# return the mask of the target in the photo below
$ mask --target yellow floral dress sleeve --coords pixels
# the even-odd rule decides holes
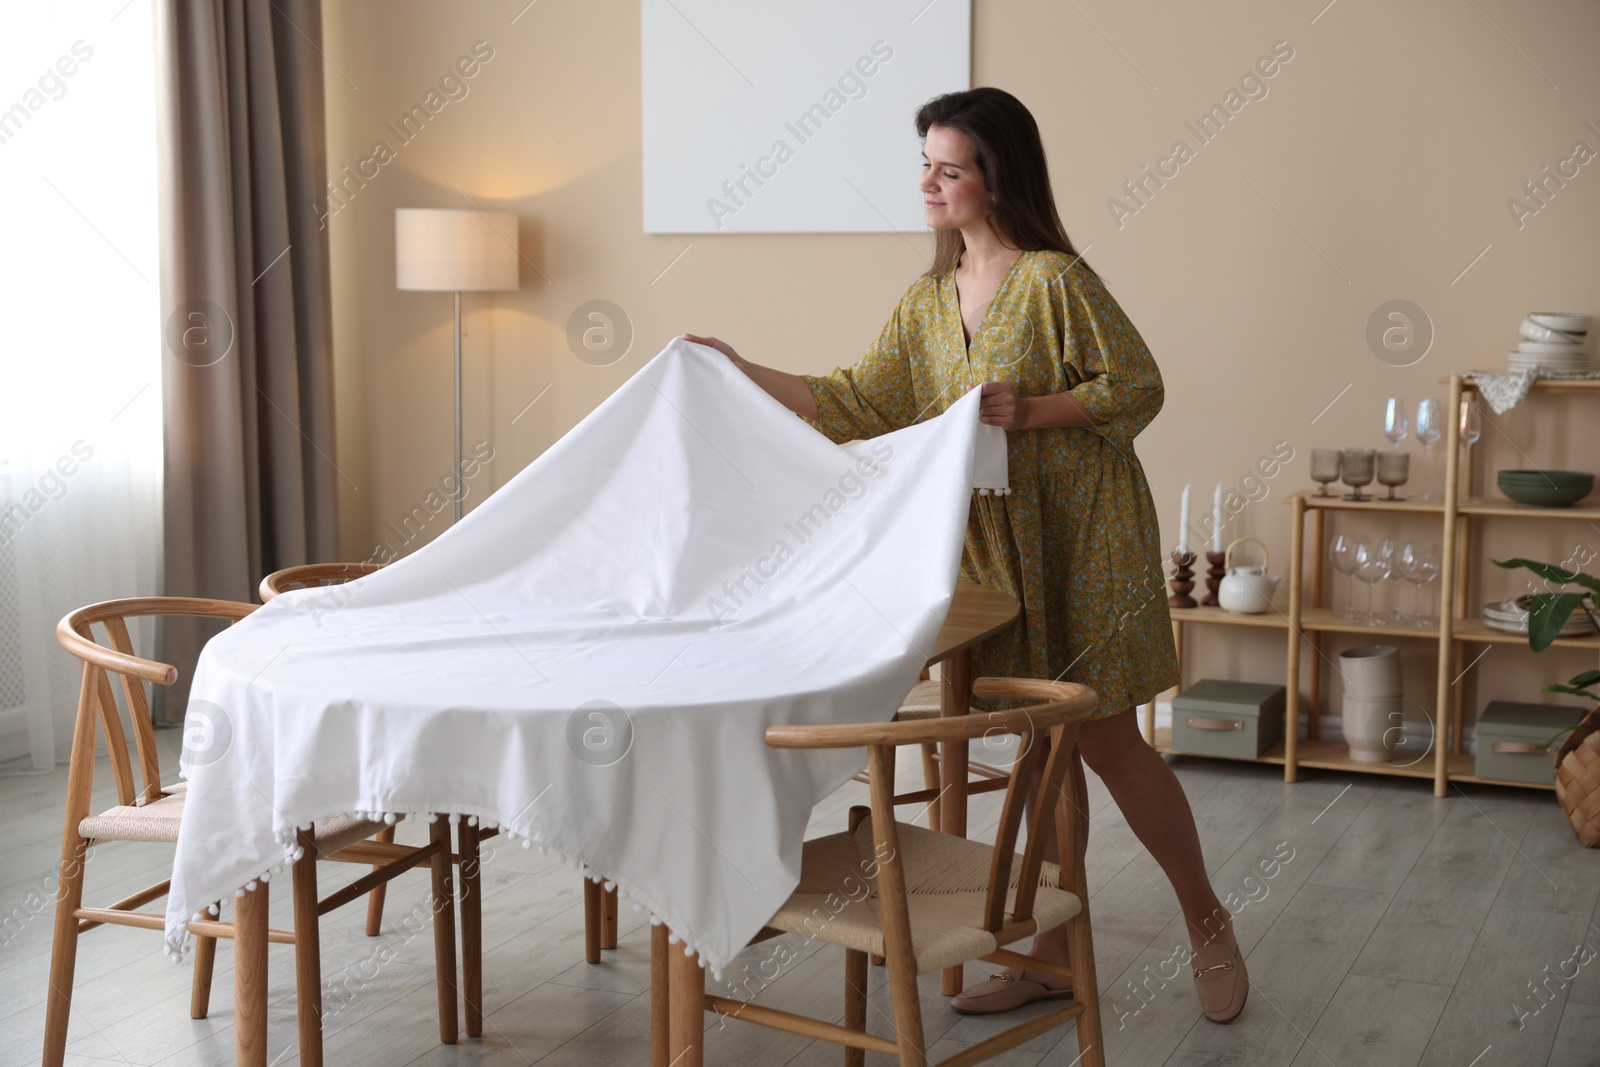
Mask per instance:
[[[869,439],[910,425],[916,421],[917,411],[910,359],[910,291],[897,306],[874,343],[853,366],[838,368],[824,376],[801,375],[816,400],[819,417],[805,420],[835,443]]]
[[[1066,270],[1054,280],[1062,316],[1062,358],[1071,393],[1093,416],[1107,421],[1095,430],[1121,443],[1129,442],[1156,417],[1164,401],[1164,387],[1157,364],[1138,331],[1098,277],[1084,270]]]

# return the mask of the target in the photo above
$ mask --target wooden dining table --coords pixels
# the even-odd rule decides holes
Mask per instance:
[[[685,957],[681,949],[666,952],[669,932],[664,925],[652,926],[652,1058],[657,1067],[701,1067],[704,1005],[704,972],[697,959]],[[941,715],[964,715],[970,712],[973,648],[1013,624],[1020,612],[1020,603],[1011,596],[967,581],[958,581],[950,608],[926,664],[940,664]],[[267,1067],[267,989],[268,889],[265,881],[235,899],[235,942],[236,1064],[240,1067]],[[943,743],[940,754],[940,830],[966,836],[969,757],[966,743]],[[943,972],[941,986],[948,995],[959,991],[962,970],[958,967]]]
[[[705,971],[698,960],[685,954],[681,946],[669,946],[671,932],[665,924],[652,925],[651,1067],[703,1067]],[[936,638],[927,666],[940,665],[940,715],[966,715],[971,711],[972,650],[984,640],[1009,628],[1020,613],[1020,603],[1008,594],[959,580],[949,612]],[[965,741],[941,743],[939,763],[940,831],[966,836],[970,753]],[[964,968],[957,966],[941,972],[941,989],[947,996],[960,992]]]

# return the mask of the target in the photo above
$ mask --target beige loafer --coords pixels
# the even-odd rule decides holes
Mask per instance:
[[[1072,988],[1053,990],[1039,982],[1025,977],[1028,972],[1009,970],[994,974],[987,980],[968,987],[951,999],[950,1006],[957,1013],[979,1015],[1004,1013],[1034,1002],[1044,1000],[1071,1000]]]
[[[1249,983],[1243,959],[1235,945],[1212,944],[1204,947],[1194,954],[1192,961],[1196,989],[1204,1012],[1210,1020],[1220,1023],[1230,1022],[1240,1014],[1247,998]]]

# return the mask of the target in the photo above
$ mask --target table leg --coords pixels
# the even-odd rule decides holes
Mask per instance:
[[[965,838],[967,829],[967,798],[969,747],[965,741],[941,743],[940,774],[941,802],[941,830]],[[945,660],[941,665],[941,716],[968,715],[971,709],[972,659],[971,649],[966,649]],[[941,992],[951,997],[960,992],[964,981],[964,968],[956,966],[944,970],[941,975]]]
[[[237,1067],[267,1067],[267,969],[268,882],[259,881],[256,889],[236,898],[235,910],[236,1060]]]
[[[614,884],[610,889],[605,889],[603,896],[601,949],[617,949],[619,909],[618,889]]]
[[[603,894],[601,884],[592,880],[589,876],[589,872],[585,870],[583,886],[585,960],[591,964],[598,964],[601,959],[601,947],[603,928]]]
[[[669,932],[665,924],[653,924],[651,931],[651,1067],[669,1067],[671,1062],[669,1013],[671,1000],[668,955],[670,948],[668,941]]]
[[[667,946],[669,982],[669,1001],[668,1008],[671,1062],[672,1067],[703,1067],[703,1044],[705,1001],[704,972],[696,957],[686,955],[681,944]]]
[[[458,1041],[459,1021],[458,1011],[459,989],[456,944],[456,922],[454,906],[454,866],[451,860],[452,833],[447,815],[440,813],[429,824],[430,841],[440,846],[441,852],[433,857],[430,905],[434,916],[434,938],[440,1041],[444,1044],[454,1044]]]
[[[472,824],[465,815],[459,821],[459,874],[461,945],[465,1014],[465,1031],[468,1036],[477,1037],[483,1034],[482,989],[481,826]]]

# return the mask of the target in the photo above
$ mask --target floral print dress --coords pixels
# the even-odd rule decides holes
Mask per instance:
[[[968,345],[952,268],[938,276],[921,276],[909,287],[872,347],[857,363],[822,376],[802,375],[820,409],[811,424],[836,443],[870,438],[937,416],[974,385],[1008,380],[1021,398],[1069,391],[1104,425],[1012,431],[1008,434],[1009,496],[973,494],[960,576],[1018,598],[1023,608],[1017,623],[974,649],[974,676],[1040,677],[1078,682],[1096,689],[1100,705],[1092,718],[1104,718],[1145,702],[1180,682],[1153,501],[1132,441],[1162,408],[1163,388],[1158,366],[1135,328],[1098,277],[1058,250],[1028,250],[1014,259]],[[1004,708],[1009,702],[973,700],[982,711]]]

